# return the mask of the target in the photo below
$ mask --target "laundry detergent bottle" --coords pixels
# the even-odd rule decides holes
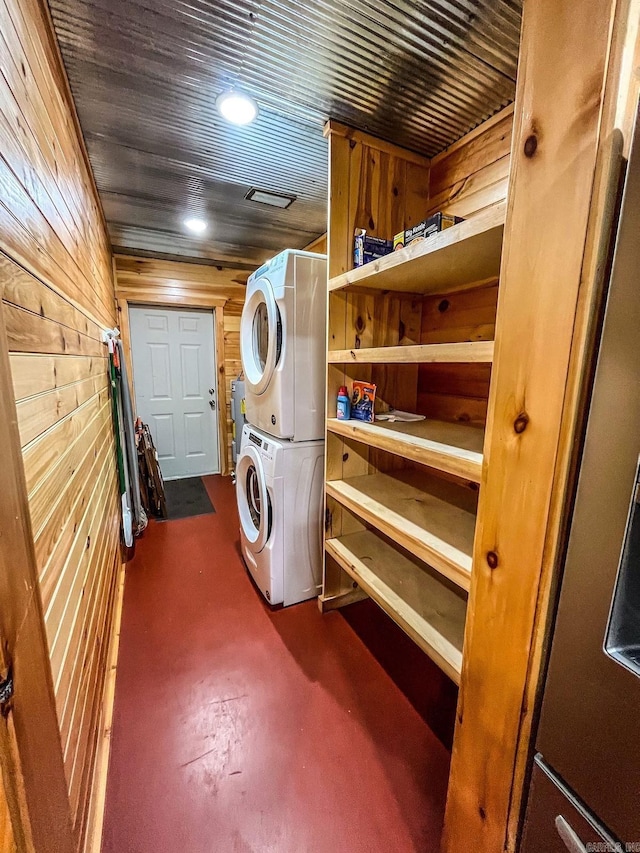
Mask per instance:
[[[350,419],[351,413],[351,401],[346,386],[341,386],[338,391],[337,400],[337,419],[342,420],[346,420]]]

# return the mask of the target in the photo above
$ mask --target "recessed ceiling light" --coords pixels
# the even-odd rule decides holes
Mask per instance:
[[[237,125],[246,125],[251,123],[256,117],[258,113],[258,108],[256,103],[253,99],[243,92],[233,89],[220,94],[216,102],[219,111],[226,120]]]
[[[207,228],[207,224],[205,220],[200,218],[194,217],[192,218],[188,218],[184,220],[184,224],[186,228],[193,232],[197,234],[201,234],[205,232]]]
[[[261,190],[253,187],[245,196],[245,199],[267,205],[283,209],[287,209],[295,201],[297,197],[293,195],[278,193],[266,190]]]

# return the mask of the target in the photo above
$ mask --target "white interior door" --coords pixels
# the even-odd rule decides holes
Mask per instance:
[[[219,472],[218,419],[213,312],[133,306],[130,310],[130,329],[137,415],[149,424],[158,453],[161,470],[165,480]]]

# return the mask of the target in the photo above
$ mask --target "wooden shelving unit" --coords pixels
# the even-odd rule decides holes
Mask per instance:
[[[411,471],[392,476],[381,473],[361,476],[345,480],[326,482],[326,493],[355,515],[431,566],[458,586],[468,591],[470,583],[473,542],[475,527],[475,514],[440,497],[425,485],[419,472]]]
[[[327,422],[327,431],[402,457],[406,459],[479,484],[482,471],[482,454],[484,431],[477,427],[428,419],[414,422],[377,422],[372,424],[351,419],[347,421],[329,418]]]
[[[328,540],[325,544],[327,554],[374,600],[386,611],[389,615],[457,685],[460,680],[466,608],[465,600],[430,575],[425,568],[398,551],[374,533],[366,531]]]
[[[409,246],[363,266],[343,273],[329,279],[329,290],[333,291],[354,285],[388,291],[427,293],[448,293],[499,275],[506,206],[504,202],[492,206],[474,217],[416,244]]]
[[[328,351],[328,364],[341,364],[352,363],[356,364],[427,363],[493,363],[494,341],[472,341],[437,344],[427,344],[380,347],[369,347],[361,349]]]
[[[460,678],[466,602],[471,583],[478,489],[483,475],[484,424],[494,352],[496,305],[506,207],[503,197],[441,233],[357,269],[351,269],[354,227],[366,227],[373,235],[387,236],[428,216],[431,163],[385,144],[384,156],[375,141],[361,133],[353,139],[329,126],[331,198],[328,237],[329,269],[327,453],[326,490],[326,558],[321,607],[349,606],[363,591],[376,601],[457,684]],[[376,384],[376,411],[399,410],[423,415],[425,419],[408,422],[337,420],[335,400],[338,388],[358,378]],[[392,176],[399,175],[397,184],[385,183],[388,195],[372,191]]]
[[[638,51],[638,37],[632,12],[619,4],[590,3],[588,13],[569,3],[560,15],[551,0],[524,5],[515,108],[498,114],[428,161],[357,131],[329,125],[328,313],[326,555],[322,601],[333,609],[367,594],[460,686],[442,842],[443,852],[517,850],[549,627],[553,618],[552,593],[561,566],[572,479],[606,274],[622,158],[626,155],[637,110],[637,92],[622,56]],[[454,560],[459,583],[471,579],[468,596],[451,582],[452,563],[442,564],[444,534],[434,522],[430,488],[403,478],[428,468],[436,478],[468,495],[470,482],[480,482],[472,560]],[[352,269],[354,228],[385,239],[439,211],[461,215],[466,221],[433,237],[360,268]],[[337,389],[356,380],[375,383],[378,406],[426,415],[422,425],[340,423],[335,420]],[[457,551],[469,556],[469,517],[449,510],[450,527],[468,543]],[[576,99],[586,90],[597,92],[595,108],[574,121]],[[422,432],[446,421],[441,436]],[[455,500],[438,494],[437,498],[462,510]],[[418,491],[402,493],[400,482]]]

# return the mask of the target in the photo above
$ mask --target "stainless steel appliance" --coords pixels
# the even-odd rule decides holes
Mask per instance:
[[[537,749],[521,848],[522,853],[583,853],[587,851],[640,850],[640,266],[640,125],[637,121],[627,173],[583,451],[536,744]]]

